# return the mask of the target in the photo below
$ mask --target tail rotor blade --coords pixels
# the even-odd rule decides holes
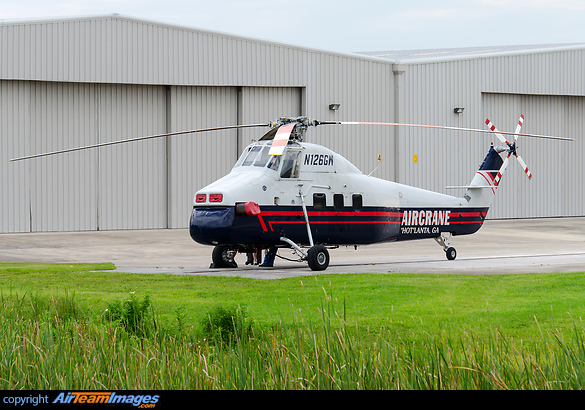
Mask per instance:
[[[489,119],[485,119],[487,120],[485,122],[488,127],[498,138],[502,142],[508,145],[509,145],[508,141],[506,139],[500,132],[491,122]]]
[[[509,162],[510,153],[509,152],[503,163],[494,180],[494,183],[497,187],[498,185],[500,180]]]
[[[518,136],[517,134],[519,134],[523,124],[524,120],[524,115],[522,114],[518,122],[515,132],[516,135],[514,137],[514,143],[516,143]]]
[[[529,179],[530,181],[532,177],[532,175],[526,164],[522,158],[518,155],[515,156],[522,167],[522,168]]]

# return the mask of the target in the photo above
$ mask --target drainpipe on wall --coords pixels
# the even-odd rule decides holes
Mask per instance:
[[[405,123],[405,108],[403,103],[404,99],[404,79],[405,65],[401,64],[393,64],[395,99],[394,103],[395,111],[395,122],[400,123]],[[401,141],[403,140],[404,132],[403,127],[394,127],[394,140],[395,144],[394,149],[395,150],[394,157],[395,170],[394,171],[394,180],[398,183],[404,183],[403,175],[402,154],[402,145]]]

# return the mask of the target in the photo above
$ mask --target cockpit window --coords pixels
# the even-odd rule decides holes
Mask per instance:
[[[253,146],[249,152],[247,156],[242,165],[243,166],[251,166],[254,162],[258,156],[262,148],[261,146]]]
[[[269,155],[270,148],[272,144],[272,141],[261,141],[246,149],[242,154],[235,165],[235,167],[243,166],[266,167],[273,170],[277,170],[280,164],[280,156],[273,156]]]
[[[270,146],[263,146],[262,150],[255,160],[253,165],[257,167],[263,167],[267,164],[269,157],[268,153],[270,149]]]
[[[299,178],[300,161],[301,157],[301,152],[296,150],[290,150],[285,153],[282,167],[281,172],[281,178]]]

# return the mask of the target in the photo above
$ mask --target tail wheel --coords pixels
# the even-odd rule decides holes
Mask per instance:
[[[448,260],[455,260],[457,253],[455,249],[456,248],[450,247],[444,252],[446,252],[446,256]]]
[[[307,259],[310,269],[314,271],[320,271],[324,270],[328,267],[330,259],[328,251],[323,245],[315,245],[309,249]]]

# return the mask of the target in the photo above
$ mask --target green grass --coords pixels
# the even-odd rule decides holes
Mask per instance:
[[[112,264],[89,265],[81,264],[13,264],[1,263],[0,268],[0,290],[1,294],[60,295],[67,293],[74,295],[77,303],[97,315],[101,314],[109,301],[126,298],[131,291],[140,296],[149,295],[158,314],[163,322],[174,320],[177,310],[181,310],[185,321],[193,323],[206,311],[218,305],[242,305],[257,322],[267,325],[277,322],[292,323],[300,316],[305,320],[320,321],[319,309],[326,297],[332,300],[338,313],[343,311],[347,324],[376,332],[381,328],[392,326],[398,329],[413,330],[422,327],[436,330],[447,325],[453,331],[474,330],[477,334],[486,335],[489,327],[501,328],[511,337],[529,340],[539,336],[538,324],[570,330],[574,321],[580,321],[585,315],[585,281],[582,273],[506,275],[458,275],[366,274],[323,275],[275,280],[261,280],[227,277],[208,277],[112,273],[105,269],[114,269]]]
[[[106,389],[275,388],[583,388],[585,379],[582,317],[585,312],[585,283],[580,273],[470,276],[465,275],[356,274],[311,276],[276,280],[257,280],[244,278],[130,274],[114,273],[112,264],[0,264],[1,318],[4,332],[0,339],[0,388]],[[211,337],[205,323],[218,313],[240,306],[250,331],[226,344]],[[126,319],[113,320],[106,310],[114,307],[119,318],[126,312],[141,312],[150,329],[138,332]]]

